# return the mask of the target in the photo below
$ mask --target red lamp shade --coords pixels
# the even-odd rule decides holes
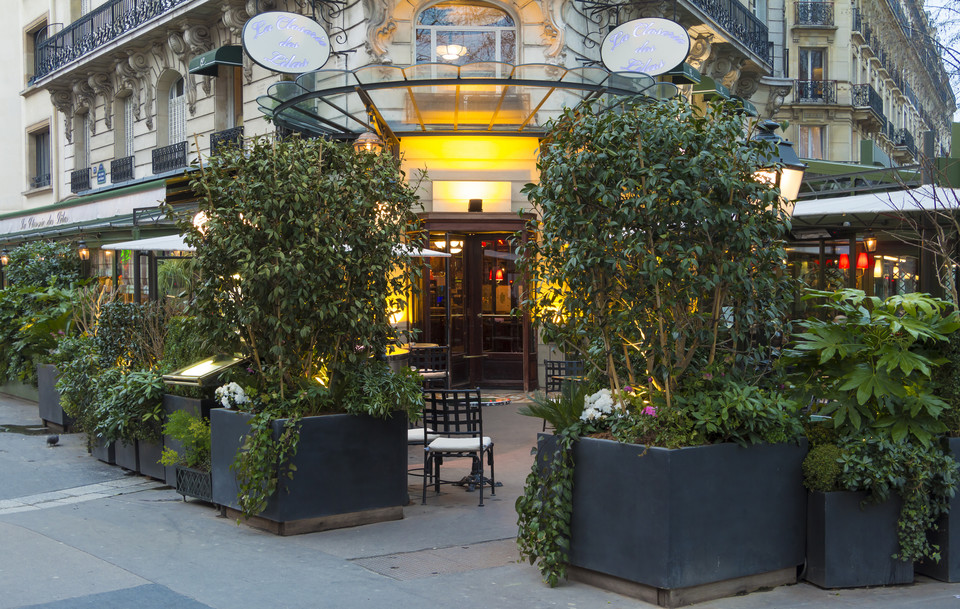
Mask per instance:
[[[839,258],[838,267],[840,269],[845,270],[850,268],[850,263],[848,254],[841,254]]]
[[[869,264],[868,256],[866,252],[859,252],[857,259],[857,269],[864,269],[868,268]]]
[[[503,269],[497,269],[496,274],[496,280],[499,281],[503,281],[504,277],[504,273]]]

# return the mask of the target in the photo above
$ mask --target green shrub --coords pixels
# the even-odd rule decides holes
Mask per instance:
[[[211,439],[209,422],[205,419],[183,410],[179,410],[170,414],[167,421],[163,427],[163,433],[182,444],[182,452],[177,451],[170,447],[165,447],[162,452],[161,463],[166,466],[179,465],[202,470],[209,470],[210,464]]]
[[[804,477],[804,485],[811,491],[827,492],[840,490],[839,481],[843,468],[839,461],[841,454],[840,450],[835,444],[819,444],[810,449],[802,464],[802,469]]]
[[[8,265],[3,270],[10,285],[21,287],[43,287],[52,286],[67,288],[80,280],[81,264],[76,248],[67,242],[37,241],[19,246],[10,252]]]

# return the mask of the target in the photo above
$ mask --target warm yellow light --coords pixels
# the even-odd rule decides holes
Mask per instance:
[[[212,372],[221,366],[221,364],[215,363],[216,358],[209,358],[198,363],[180,372],[178,376],[191,377],[202,377]]]
[[[482,199],[484,211],[489,212],[510,212],[512,183],[504,181],[433,181],[433,211],[451,211],[460,212],[467,211],[470,199]]]
[[[206,224],[208,221],[208,217],[205,212],[201,211],[194,215],[192,222],[193,225],[203,236],[206,232]]]
[[[436,48],[438,56],[449,61],[453,61],[467,54],[467,49],[465,46],[454,44],[447,45],[440,45]]]
[[[873,273],[874,278],[881,278],[883,274],[883,262],[881,258],[877,256],[875,263]]]

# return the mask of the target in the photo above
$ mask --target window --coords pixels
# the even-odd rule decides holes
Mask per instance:
[[[117,159],[128,157],[134,155],[134,100],[131,94],[124,97],[118,98],[118,102],[115,106],[114,129],[114,157]]]
[[[186,135],[185,120],[186,122],[185,111],[184,79],[181,77],[170,86],[168,98],[168,124],[169,144],[175,144],[186,140]]]
[[[809,159],[824,160],[825,136],[826,126],[814,126],[800,125],[799,130],[798,155],[804,159]]]
[[[514,20],[504,11],[491,5],[480,3],[465,4],[445,2],[430,7],[423,11],[418,18],[416,34],[416,62],[442,62],[460,65],[472,62],[489,61],[512,63],[516,61],[517,32]]]
[[[27,28],[24,43],[24,66],[25,82],[29,82],[37,72],[39,67],[43,62],[43,58],[49,53],[41,48],[42,43],[48,39],[48,29],[46,21],[41,21]]]
[[[46,126],[29,134],[29,157],[28,161],[30,184],[31,189],[41,188],[49,186],[51,182],[51,155],[49,127]]]
[[[82,169],[90,165],[89,120],[89,113],[75,115],[74,124],[74,135],[73,139],[74,151],[74,170]]]
[[[823,49],[817,49],[801,48],[799,51],[799,80],[804,81],[825,80],[824,66],[825,52]]]

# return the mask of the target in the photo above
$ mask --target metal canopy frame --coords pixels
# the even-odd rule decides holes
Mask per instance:
[[[397,141],[399,137],[429,135],[540,135],[544,130],[531,127],[531,123],[548,101],[553,99],[558,91],[576,92],[582,101],[602,96],[641,96],[653,101],[676,97],[679,93],[675,84],[658,81],[644,74],[610,72],[597,66],[568,69],[550,64],[510,64],[494,62],[475,62],[460,66],[444,63],[428,63],[402,67],[387,65],[371,65],[355,70],[321,70],[301,75],[296,82],[282,81],[270,86],[266,95],[257,98],[261,111],[282,127],[337,139],[352,139],[365,131],[376,131],[389,140]],[[492,111],[486,108],[473,113],[489,112],[483,123],[465,122],[459,114],[464,95],[475,94],[478,87],[482,87]],[[379,92],[396,90],[401,96],[391,101],[402,102],[412,121],[390,124],[375,98]],[[423,106],[430,94],[452,99],[452,120],[440,122],[427,120]],[[532,100],[521,119],[514,122],[502,120],[505,104],[512,95],[533,97],[534,89],[543,95],[539,100]],[[331,99],[355,95],[362,104],[365,117],[345,104]],[[333,109],[334,115],[321,115],[319,107]],[[380,80],[367,82],[372,70]],[[417,77],[430,72],[439,74],[425,78]],[[524,78],[532,72],[539,72],[536,78]]]

